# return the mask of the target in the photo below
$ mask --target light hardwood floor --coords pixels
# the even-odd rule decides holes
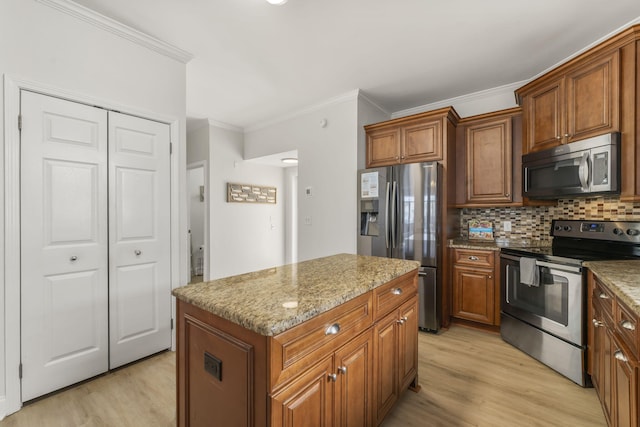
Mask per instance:
[[[606,426],[600,404],[593,389],[583,389],[506,343],[497,335],[456,326],[439,335],[419,333],[419,370],[421,390],[417,393],[406,392],[382,427],[431,426],[599,426]],[[175,426],[175,358],[173,353],[167,352],[58,393],[25,406],[22,410],[0,422],[0,427],[30,427],[34,426],[69,427],[83,426],[154,427]]]

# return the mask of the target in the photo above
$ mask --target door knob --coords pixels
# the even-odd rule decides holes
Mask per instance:
[[[77,261],[78,257],[74,255],[75,256],[71,256],[70,259],[71,262]]]
[[[139,250],[135,250],[134,252],[136,256],[142,255],[140,254],[143,253]]]

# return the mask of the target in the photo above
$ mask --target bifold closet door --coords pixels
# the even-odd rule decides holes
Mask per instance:
[[[165,124],[109,111],[109,247],[110,353],[110,368],[114,368],[171,347],[170,224],[170,127]]]
[[[22,386],[22,400],[26,401],[104,372],[108,370],[108,303],[107,156],[107,112],[101,109],[24,91],[21,95],[22,132],[21,137],[21,360],[23,369]]]

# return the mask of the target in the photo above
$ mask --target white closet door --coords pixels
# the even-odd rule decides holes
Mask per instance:
[[[110,249],[109,260],[110,282],[109,294],[110,306],[110,369],[171,347],[170,222],[170,129],[168,125],[127,115],[109,112],[109,207]]]
[[[107,111],[97,108],[23,91],[21,97],[22,132],[21,139],[21,353],[23,367],[22,400],[26,401],[104,372],[108,369],[108,331],[107,142]]]

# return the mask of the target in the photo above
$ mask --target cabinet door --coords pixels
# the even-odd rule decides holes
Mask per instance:
[[[467,203],[490,202],[507,203],[512,201],[512,155],[511,118],[497,120],[468,126],[466,130],[466,162]]]
[[[525,130],[525,144],[523,147],[523,154],[553,147],[561,144],[564,131],[564,79],[558,79],[547,84],[528,94],[523,101],[523,105]]]
[[[271,399],[271,426],[293,427],[302,426],[316,427],[331,426],[334,418],[332,400],[334,384],[328,377],[332,372],[333,361],[331,356],[324,360],[294,381]]]
[[[335,393],[335,427],[355,427],[371,425],[372,380],[373,376],[373,369],[372,332],[368,331],[353,340],[338,350],[335,354],[335,362],[337,374],[337,379]]]
[[[614,337],[613,370],[613,381],[615,389],[614,409],[616,418],[616,426],[623,427],[638,427],[638,412],[637,379],[637,364],[633,363],[629,350],[625,348]]]
[[[398,368],[398,336],[398,314],[397,310],[391,313],[376,324],[374,328],[374,410],[374,425],[378,425],[391,408],[398,398],[398,380],[397,376]]]
[[[366,166],[368,168],[398,164],[400,161],[400,129],[397,127],[373,130],[367,133],[367,139]]]
[[[566,81],[567,89],[566,112],[567,117],[566,142],[570,142],[605,133],[619,130],[619,52],[615,51],[584,66],[567,75]]]
[[[440,160],[442,159],[442,136],[441,121],[434,121],[407,126],[402,128],[401,163],[411,163]]]
[[[417,297],[414,297],[400,308],[399,314],[401,322],[398,329],[398,352],[399,390],[404,391],[414,380],[417,374],[418,356],[417,336],[418,330],[418,302]]]
[[[453,316],[464,319],[483,323],[493,325],[494,321],[494,310],[495,306],[494,297],[494,286],[493,271],[484,269],[474,269],[457,265],[453,266]]]

